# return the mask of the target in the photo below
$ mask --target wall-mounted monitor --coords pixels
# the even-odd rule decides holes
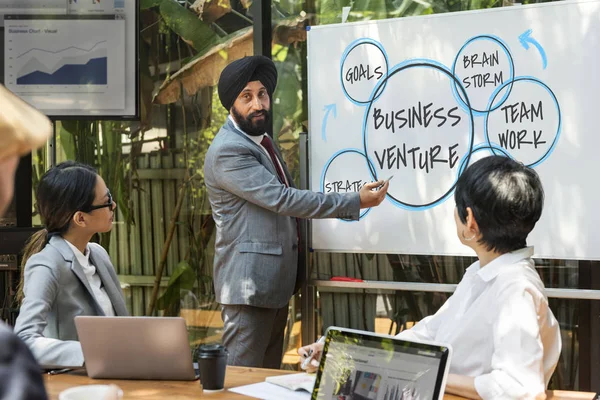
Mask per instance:
[[[138,71],[138,0],[0,0],[0,12],[3,21],[4,86],[53,119],[90,117],[88,118],[133,119],[139,118]]]

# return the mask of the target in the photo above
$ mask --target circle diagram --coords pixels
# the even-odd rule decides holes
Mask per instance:
[[[474,135],[474,118],[471,110],[466,111],[461,108],[453,95],[451,82],[457,82],[450,70],[436,61],[424,59],[413,59],[400,64],[390,70],[389,74],[377,84],[371,95],[371,100],[365,112],[363,123],[363,136],[364,154],[374,162],[368,166],[372,177],[394,175],[394,183],[388,190],[388,199],[397,206],[411,210],[423,210],[443,202],[452,193],[459,175],[460,160],[465,159],[467,164],[472,150]],[[468,95],[459,83],[457,87],[469,105]],[[411,93],[406,98],[400,93]],[[381,93],[385,84],[386,91]]]
[[[321,192],[326,193],[336,192],[341,193],[357,192],[367,183],[372,182],[370,172],[366,165],[373,166],[372,162],[364,154],[361,150],[355,149],[344,149],[335,153],[326,163],[321,175]],[[369,213],[370,208],[361,210],[360,219]],[[340,218],[342,221],[352,221],[348,219]]]
[[[559,103],[553,91],[544,83],[534,77],[517,77],[511,82],[507,82],[503,86],[512,85],[511,93],[502,106],[485,116],[485,139],[495,155],[499,153],[495,149],[498,145],[517,160],[530,167],[535,167],[545,160],[555,148],[560,135],[562,121]],[[495,99],[491,98],[490,104],[494,103]]]
[[[504,84],[513,80],[515,72],[513,59],[507,45],[499,38],[492,35],[481,35],[472,38],[466,42],[458,52],[453,64],[452,73],[459,82],[453,82],[454,92],[461,105],[466,109],[471,108],[475,114],[480,115],[497,108],[507,99],[512,87]],[[458,91],[457,84],[462,86],[470,99],[470,105],[465,101],[465,97]],[[497,100],[494,102],[488,101],[493,97]]]
[[[357,105],[364,105],[368,103],[373,89],[388,72],[388,57],[382,45],[378,42],[374,40],[366,38],[362,38],[351,43],[346,49],[341,59],[341,73],[340,75],[342,88],[345,95],[350,101]]]
[[[324,193],[358,191],[366,182],[394,176],[394,182],[389,187],[386,197],[394,206],[412,211],[422,211],[439,205],[451,196],[462,173],[474,161],[490,155],[498,155],[514,159],[530,167],[536,167],[547,159],[555,149],[561,133],[562,117],[558,99],[549,86],[533,76],[515,76],[515,64],[508,45],[498,37],[486,34],[470,38],[460,48],[450,68],[435,60],[424,58],[408,59],[393,66],[389,65],[388,56],[382,44],[368,37],[355,40],[346,47],[340,62],[340,80],[343,93],[353,104],[364,108],[361,130],[362,149],[347,148],[339,151],[328,159],[321,176],[321,189]],[[370,211],[363,210],[361,218]]]

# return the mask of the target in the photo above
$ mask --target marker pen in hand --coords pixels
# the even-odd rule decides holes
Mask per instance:
[[[385,180],[384,181],[381,185],[377,187],[377,190],[379,190],[388,182],[395,176],[393,175],[390,176],[390,177]]]
[[[312,360],[314,356],[314,353],[312,349],[311,349],[308,354],[307,358],[302,362],[301,367],[304,370],[306,370]],[[325,342],[325,336],[321,336],[317,342],[315,343],[320,344],[324,344]]]

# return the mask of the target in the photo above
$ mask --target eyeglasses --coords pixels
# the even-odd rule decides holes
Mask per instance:
[[[113,199],[111,194],[109,190],[107,190],[107,193],[108,201],[106,204],[98,205],[94,205],[90,206],[87,210],[83,211],[88,213],[95,210],[103,208],[108,207],[112,209],[113,205]]]

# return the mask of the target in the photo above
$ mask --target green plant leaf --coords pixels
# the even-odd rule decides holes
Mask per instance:
[[[372,20],[383,19],[387,18],[387,8],[385,0],[357,0],[353,2],[352,7],[348,21],[357,21]]]
[[[165,291],[157,300],[157,309],[164,310],[176,304],[180,301],[180,290],[189,290],[193,288],[196,279],[196,275],[190,264],[186,261],[182,261],[177,265],[170,278]]]
[[[75,159],[75,147],[73,135],[74,130],[76,127],[73,123],[75,121],[64,121],[60,123],[58,132],[59,140],[64,151],[67,159],[71,160]]]
[[[163,0],[160,5],[160,13],[166,25],[178,35],[187,43],[199,52],[216,44],[220,41],[219,37],[206,23],[201,20],[191,11],[181,6],[174,0]]]
[[[295,114],[302,111],[302,102],[299,93],[301,90],[301,80],[295,67],[301,63],[297,52],[286,50],[284,59],[277,62],[276,64],[279,76],[277,88],[273,96],[273,100],[277,105],[274,109],[274,114],[273,131],[279,133],[286,120],[289,120]]]
[[[140,3],[140,10],[145,10],[154,7],[158,6],[164,1],[162,0],[141,0]]]

